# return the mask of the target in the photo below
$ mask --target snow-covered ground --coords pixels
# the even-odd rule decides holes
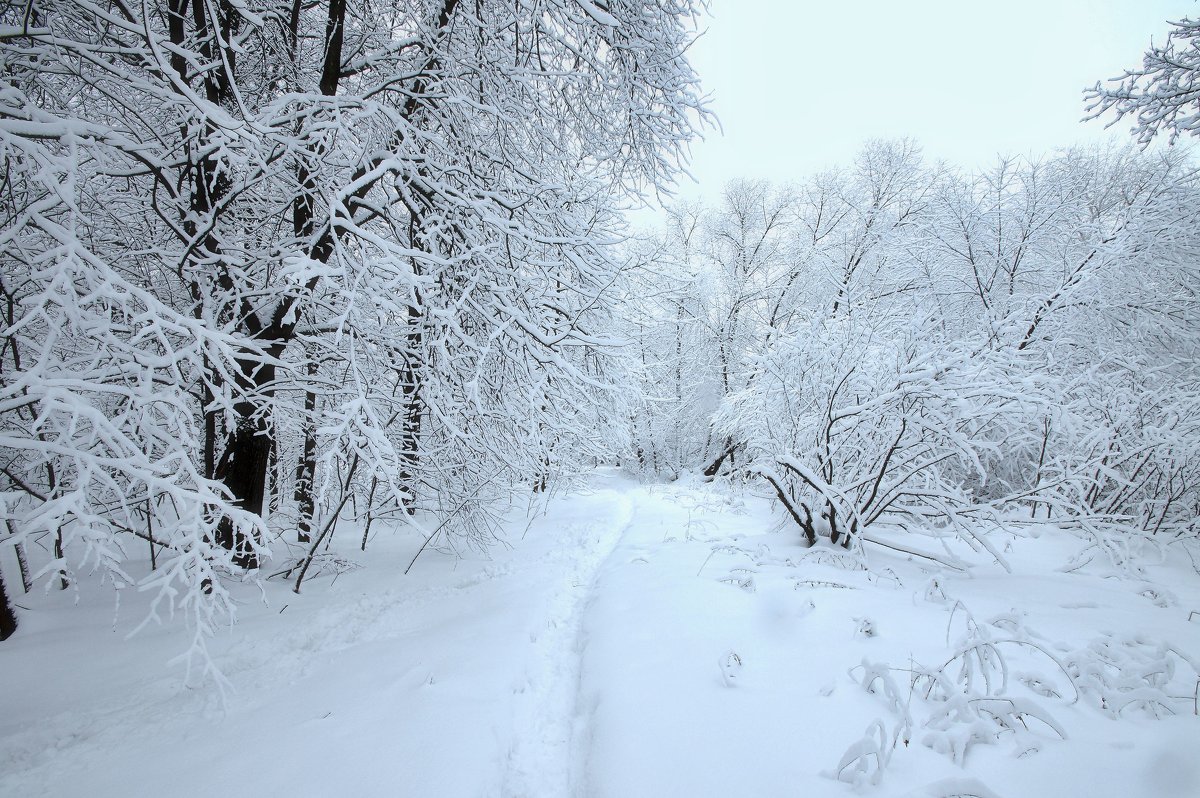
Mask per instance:
[[[1062,568],[1086,544],[1063,531],[1022,526],[992,536],[1013,572],[960,545],[954,552],[973,563],[966,573],[936,568],[928,561],[876,548],[868,552],[870,571],[827,543],[806,550],[791,529],[778,529],[766,500],[706,486],[646,486],[605,471],[587,492],[557,499],[531,525],[515,524],[506,545],[479,556],[426,552],[403,574],[420,541],[408,534],[380,533],[357,558],[346,529],[342,555],[365,566],[306,582],[301,596],[278,580],[241,587],[240,622],[212,643],[216,662],[234,687],[223,701],[211,684],[188,687],[168,661],[188,644],[183,625],[152,626],[125,640],[142,617],[145,597],[125,592],[117,614],[108,588],[81,581],[79,593],[40,590],[20,598],[22,628],[0,647],[0,795],[511,796],[1006,796],[1200,796],[1200,576],[1185,544],[1168,545],[1137,576],[1119,575],[1100,557],[1069,572]],[[930,553],[942,551],[931,537],[919,543]]]

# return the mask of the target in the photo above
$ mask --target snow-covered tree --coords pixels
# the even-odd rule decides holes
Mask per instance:
[[[1098,83],[1084,94],[1089,118],[1095,118],[1110,110],[1116,112],[1116,121],[1131,116],[1135,124],[1133,132],[1141,144],[1146,145],[1160,133],[1165,133],[1172,144],[1183,134],[1194,136],[1200,133],[1200,20],[1185,18],[1172,24],[1164,45],[1152,45],[1145,54],[1141,68],[1130,70],[1104,84]]]
[[[869,537],[872,523],[902,523],[910,528],[949,524],[968,537],[1002,512],[1050,513],[1098,538],[1189,530],[1200,489],[1195,473],[1194,396],[1200,223],[1196,173],[1182,153],[1146,154],[1123,150],[1074,150],[1036,161],[1002,159],[991,169],[967,175],[923,164],[911,143],[871,145],[849,170],[821,175],[795,188],[792,210],[774,234],[784,245],[761,272],[737,271],[712,254],[697,263],[719,289],[703,294],[705,319],[728,319],[732,296],[738,303],[737,378],[713,416],[709,439],[733,442],[741,453],[736,469],[723,462],[724,474],[764,480],[809,541],[824,533],[842,542]],[[740,229],[738,214],[720,208],[691,214],[717,230]],[[707,345],[716,369],[722,339],[714,334]],[[697,471],[710,465],[708,458],[692,462]]]
[[[594,450],[588,430],[612,388],[603,367],[607,294],[619,269],[617,198],[670,180],[703,107],[685,53],[698,5],[688,0],[508,3],[441,0],[382,5],[336,0],[313,4],[179,0],[147,5],[47,0],[6,10],[0,20],[0,145],[6,162],[0,259],[5,300],[0,404],[3,516],[14,525],[14,542],[45,534],[56,540],[56,571],[69,571],[65,550],[78,543],[122,585],[139,581],[123,569],[131,538],[169,556],[156,577],[207,616],[222,609],[221,572],[258,565],[267,552],[271,493],[283,494],[298,459],[301,514],[334,513],[364,484],[378,505],[458,514],[487,505],[488,489],[545,480],[551,449],[565,470]]]
[[[681,207],[672,215],[667,233],[657,240],[642,242],[635,251],[641,268],[631,270],[620,306],[621,325],[632,350],[625,355],[634,399],[629,409],[630,449],[625,458],[641,473],[674,480],[705,456],[710,439],[710,417],[720,399],[718,358],[709,317],[709,291],[697,250],[703,237],[700,214]]]

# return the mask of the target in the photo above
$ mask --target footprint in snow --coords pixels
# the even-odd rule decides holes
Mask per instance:
[[[717,661],[720,669],[723,682],[727,688],[735,686],[743,667],[743,662],[740,656],[731,649]]]

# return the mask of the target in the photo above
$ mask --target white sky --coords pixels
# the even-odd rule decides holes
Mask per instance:
[[[847,164],[868,138],[916,138],[929,160],[943,159],[966,167],[990,163],[998,153],[1041,153],[1072,144],[1110,137],[1129,139],[1125,123],[1105,131],[1101,122],[1082,123],[1082,89],[1137,65],[1150,39],[1164,40],[1169,20],[1200,14],[1200,3],[1190,0],[828,0],[711,0],[706,34],[693,46],[692,59],[725,132],[713,130],[694,145],[691,169],[700,185],[682,177],[679,196],[716,199],[726,181],[738,177],[762,177],[780,181],[802,178],[825,167]]]

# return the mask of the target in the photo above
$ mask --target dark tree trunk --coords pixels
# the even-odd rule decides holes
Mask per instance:
[[[54,545],[54,553],[57,560],[61,562],[65,559],[65,555],[63,545],[63,539],[61,529],[56,534]],[[66,571],[60,567],[59,572],[59,589],[65,590],[70,586],[70,582],[67,577]]]
[[[28,594],[32,589],[33,585],[25,549],[23,544],[17,543],[15,547],[19,573],[22,584],[23,592]]]
[[[317,374],[319,365],[313,354],[306,351],[306,371],[309,381],[305,393],[304,441],[302,457],[297,469],[297,481],[295,492],[299,515],[297,533],[298,543],[310,542],[315,513],[314,488],[316,452],[315,412],[317,400],[313,380]],[[319,85],[320,92],[326,96],[335,96],[340,81],[346,0],[329,0],[326,22],[326,46]],[[312,173],[312,163],[302,160],[297,169],[297,180],[302,189],[293,202],[293,230],[298,240],[309,239],[316,231],[316,221],[318,188]],[[326,230],[312,247],[311,258],[325,264],[333,253],[333,230]],[[298,0],[292,5],[289,46],[294,63],[297,57],[298,27],[301,4]],[[287,340],[294,329],[294,322],[287,329]],[[309,290],[316,286],[312,283]]]
[[[403,406],[400,480],[408,495],[403,500],[403,509],[410,515],[415,514],[416,506],[421,433],[424,407],[421,392],[421,373],[418,365],[424,362],[424,303],[419,291],[414,290],[413,303],[409,305],[407,347],[400,377]],[[432,194],[418,181],[406,176],[403,180],[403,193],[409,214],[408,235],[410,246],[418,250],[434,251],[433,246],[420,235],[424,213],[435,206]],[[429,76],[439,71],[441,67],[436,42],[428,48],[424,68],[420,70],[402,110],[403,117],[413,122],[418,119],[424,106],[431,101],[427,93]],[[442,0],[436,23],[437,41],[449,35],[450,23],[460,0]],[[415,277],[422,276],[421,260],[415,256],[411,261]],[[428,177],[418,168],[422,180]]]
[[[57,492],[57,477],[53,461],[48,461],[45,466],[46,470],[48,490],[47,495],[53,497]],[[54,542],[54,556],[60,564],[65,561],[62,530],[60,529],[56,531]],[[59,589],[66,590],[70,585],[65,569],[60,566],[58,573],[59,579]],[[44,439],[43,435],[39,432],[39,439]]]
[[[799,510],[803,510],[804,515],[801,516],[795,503],[782,484],[769,474],[759,473],[770,483],[776,492],[777,497],[785,509],[800,528],[809,547],[816,543],[816,534],[810,508],[804,503],[799,503]]]
[[[366,504],[366,520],[361,545],[361,550],[365,551],[373,521],[373,500],[378,484],[377,478],[373,477]]]
[[[17,626],[17,619],[10,605],[2,573],[0,576],[0,641],[5,640],[12,636],[16,630]]]
[[[217,420],[217,411],[209,409],[203,409],[204,419],[204,468],[206,478],[211,479],[215,478],[216,460]],[[203,391],[205,399],[204,406],[208,408],[213,398],[212,392],[206,383]]]
[[[245,393],[235,405],[236,422],[227,439],[224,452],[217,466],[215,478],[223,483],[233,497],[235,506],[255,515],[262,516],[266,496],[271,444],[270,410],[275,372],[274,366],[249,358],[243,362],[239,389]],[[233,562],[240,567],[251,569],[258,567],[258,558],[253,541],[249,540],[243,530],[235,527],[231,518],[225,516],[220,520],[217,531],[217,543],[234,553]],[[279,351],[270,351],[277,358]]]
[[[281,489],[283,483],[282,472],[280,465],[278,436],[273,429],[270,438],[269,462],[268,466],[269,480],[267,492],[267,505],[271,514],[275,513],[279,508]],[[275,408],[272,408],[272,417],[275,418]]]
[[[836,508],[832,503],[828,503],[824,516],[829,526],[831,543],[836,544],[840,541],[841,533],[839,527],[839,522]]]
[[[828,503],[825,517],[829,524],[830,530],[830,540],[833,545],[840,545],[844,548],[849,548],[853,536],[857,531],[857,521],[853,519],[848,529],[843,528],[842,522],[839,520],[836,508],[832,503]]]
[[[253,419],[240,419],[227,444],[226,456],[218,468],[218,478],[233,495],[235,506],[260,516],[262,512],[270,444],[264,427]],[[233,562],[241,568],[253,569],[258,567],[258,558],[252,543],[242,529],[236,527],[229,516],[224,516],[219,522],[216,539],[219,545],[234,552]]]
[[[309,357],[307,361],[307,371],[310,381],[305,393],[304,439],[302,456],[297,469],[297,477],[295,495],[299,513],[297,539],[299,543],[310,543],[315,513],[315,502],[313,492],[316,461],[316,424],[315,413],[317,401],[316,393],[311,381],[317,375],[318,364],[315,358]]]
[[[540,493],[547,491],[549,482],[552,462],[549,450],[539,458],[539,464],[533,475],[533,492]],[[539,409],[544,415],[551,400],[543,389],[543,402]],[[544,436],[545,426],[539,422],[539,437]],[[547,449],[553,448],[548,445]]]
[[[716,476],[726,459],[730,458],[731,465],[735,447],[732,440],[727,438],[724,450],[712,461],[703,469],[703,475],[708,478],[712,478]]]
[[[540,459],[540,467],[535,475],[534,479],[533,492],[538,493],[547,491],[551,465],[550,456],[546,455]]]

